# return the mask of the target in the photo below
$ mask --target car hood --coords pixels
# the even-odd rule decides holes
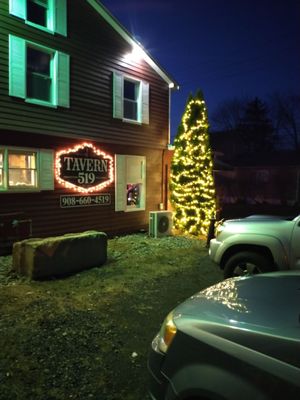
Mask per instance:
[[[262,274],[246,277],[230,278],[206,289],[196,294],[180,305],[173,312],[174,320],[186,317],[199,321],[205,325],[210,324],[224,325],[239,329],[251,330],[285,336],[293,337],[298,340],[300,336],[300,271],[287,271],[275,273]]]
[[[252,230],[253,229],[257,230],[263,227],[280,227],[291,226],[293,223],[293,219],[290,219],[282,217],[262,215],[255,215],[244,218],[224,220],[223,225],[228,228],[231,227],[242,227],[242,229]]]

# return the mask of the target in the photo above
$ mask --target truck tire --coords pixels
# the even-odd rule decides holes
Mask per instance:
[[[230,277],[246,275],[268,272],[272,271],[273,269],[271,261],[265,256],[256,252],[246,251],[244,252],[240,252],[235,254],[228,259],[224,267],[224,277],[225,279]]]

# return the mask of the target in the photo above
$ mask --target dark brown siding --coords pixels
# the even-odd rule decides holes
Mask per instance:
[[[147,229],[149,212],[158,209],[162,199],[161,195],[163,182],[161,172],[163,168],[162,152],[160,150],[116,145],[103,145],[96,142],[92,142],[98,147],[105,152],[112,155],[117,154],[129,154],[146,156],[147,172],[147,198],[145,211],[127,212],[115,212],[115,202],[114,183],[104,189],[105,193],[111,193],[112,204],[99,206],[71,208],[60,208],[60,195],[69,194],[74,194],[74,192],[62,187],[56,182],[54,191],[44,191],[37,193],[0,193],[0,213],[24,212],[28,218],[32,219],[33,236],[46,236],[94,229],[104,231],[109,234],[123,233],[137,231],[141,229]],[[38,148],[51,148],[55,151],[78,144],[77,140],[55,137],[43,137],[34,135],[26,135],[11,132],[1,144],[8,145],[28,146],[28,142],[33,143]]]
[[[93,229],[101,230],[111,234],[136,231],[147,228],[149,211],[159,209],[159,204],[164,202],[164,160],[164,152],[168,143],[168,103],[169,89],[167,83],[145,62],[133,65],[126,64],[123,57],[130,50],[130,46],[119,36],[85,0],[68,0],[68,37],[49,34],[29,26],[19,19],[8,14],[8,0],[0,0],[0,145],[53,149],[54,151],[77,144],[87,139],[110,155],[121,154],[146,155],[147,169],[147,186],[146,211],[128,212],[114,212],[114,183],[103,191],[111,193],[112,205],[64,209],[60,208],[59,199],[62,194],[75,194],[55,183],[55,190],[36,193],[0,193],[0,213],[24,212],[32,221],[33,236],[46,236]],[[9,33],[69,54],[71,63],[70,86],[70,108],[61,108],[54,109],[26,103],[20,99],[8,97],[8,37]],[[123,72],[148,82],[150,86],[150,125],[142,125],[126,123],[112,118],[112,75],[114,70]]]
[[[168,86],[150,66],[144,62],[133,65],[126,64],[123,57],[130,50],[130,46],[119,36],[85,0],[68,0],[68,37],[49,34],[25,24],[22,20],[8,14],[8,0],[0,0],[0,9],[0,129],[63,136],[94,139],[103,143],[113,143],[156,148],[165,148],[168,140]],[[71,62],[71,86],[70,109],[62,108],[53,109],[24,103],[21,99],[13,98],[8,96],[8,37],[9,33],[69,54]],[[114,70],[124,72],[149,82],[150,86],[150,125],[129,124],[112,118],[112,74]]]

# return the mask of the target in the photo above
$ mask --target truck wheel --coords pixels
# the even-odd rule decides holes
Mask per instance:
[[[265,256],[261,254],[253,252],[240,252],[230,257],[226,263],[224,267],[224,277],[225,279],[230,277],[247,275],[260,273],[265,272],[269,272],[273,270],[271,261]]]

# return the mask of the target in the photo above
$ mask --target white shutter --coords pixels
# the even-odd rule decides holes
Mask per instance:
[[[115,72],[113,74],[113,117],[116,118],[122,119],[123,117],[123,75],[119,73]]]
[[[61,52],[57,52],[56,56],[57,84],[57,105],[69,108],[70,106],[70,59],[69,55]]]
[[[64,36],[67,36],[67,13],[66,0],[54,0],[55,14],[55,26],[54,31]]]
[[[54,190],[54,158],[53,151],[51,150],[40,150],[39,155],[39,186],[40,190]]]
[[[117,155],[116,153],[115,158],[115,211],[124,211],[126,207],[126,156],[124,155]]]
[[[142,182],[142,192],[140,206],[141,209],[146,209],[146,159],[145,157],[141,157],[140,166],[141,170]]]
[[[26,0],[9,0],[9,13],[12,15],[16,16],[25,20],[26,16]]]
[[[144,157],[138,156],[127,156],[126,165],[127,179],[127,183],[142,183],[143,181],[143,163]]]
[[[142,123],[147,124],[149,124],[149,83],[145,82],[142,82]]]
[[[9,95],[12,96],[24,98],[26,97],[26,44],[25,40],[14,36],[9,34]]]

